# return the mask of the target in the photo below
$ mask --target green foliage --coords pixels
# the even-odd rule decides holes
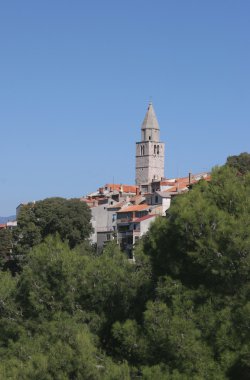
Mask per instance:
[[[93,332],[103,332],[100,336],[104,343],[108,338],[112,324],[116,321],[123,320],[130,315],[135,316],[140,312],[142,303],[146,300],[148,285],[147,271],[142,267],[130,263],[127,259],[118,249],[116,245],[109,245],[101,256],[88,255],[83,251],[84,247],[71,251],[66,243],[61,242],[60,238],[50,236],[40,245],[34,248],[27,257],[27,262],[19,278],[16,299],[24,317],[40,321],[51,318],[55,313],[66,312],[70,315],[75,315],[81,313],[81,317],[90,327]]]
[[[1,317],[10,318],[14,318],[14,314],[18,314],[14,301],[14,297],[16,289],[17,278],[13,278],[9,272],[6,272],[0,271],[0,313]]]
[[[8,257],[12,252],[12,234],[11,230],[7,229],[1,229],[0,232],[0,263],[1,267],[6,261]]]
[[[138,302],[142,302],[137,298],[143,291],[147,292],[147,286],[148,280],[146,276],[147,274],[144,269],[130,263],[124,254],[120,252],[115,244],[109,244],[102,255],[96,257],[89,261],[89,264],[86,268],[85,274],[82,280],[79,284],[81,297],[80,302],[84,308],[89,308],[99,314],[104,313],[108,318],[112,322],[123,319],[132,313],[136,312]]]
[[[250,379],[250,302],[250,236],[250,173],[240,174],[238,170],[227,165],[213,170],[211,182],[200,181],[190,192],[174,200],[166,218],[158,218],[145,238],[137,244],[135,251],[135,262],[130,263],[115,243],[108,244],[100,256],[83,240],[89,233],[89,211],[84,216],[87,228],[81,236],[81,220],[78,225],[77,206],[66,206],[65,201],[57,198],[29,206],[21,211],[17,232],[19,253],[27,253],[21,273],[13,277],[7,272],[0,271],[0,379],[35,379],[50,380],[54,379],[155,380],[221,380]],[[62,221],[69,214],[71,221]]]
[[[245,174],[250,171],[250,154],[246,152],[244,152],[237,156],[229,156],[227,159],[226,165],[227,165],[230,167],[237,169],[238,172],[242,174]]]
[[[37,326],[37,330],[34,334],[28,331],[23,334],[18,341],[10,344],[7,350],[2,351],[2,358],[0,366],[0,377],[3,379],[19,380],[34,379],[50,380],[75,379],[87,379],[91,380],[106,379],[129,379],[128,372],[128,367],[124,364],[116,365],[99,350],[96,345],[95,339],[89,331],[86,325],[77,323],[74,319],[67,317],[67,315],[60,315],[50,322],[45,322]]]
[[[66,243],[62,243],[58,235],[54,238],[50,236],[42,244],[35,247],[28,256],[27,263],[24,267],[19,280],[18,286],[17,299],[23,310],[24,315],[36,318],[48,318],[49,315],[60,311],[65,311],[72,314],[76,311],[78,307],[76,299],[78,296],[77,289],[87,261],[86,256],[78,255],[71,251]]]
[[[120,358],[124,358],[133,364],[139,364],[147,363],[148,357],[148,353],[149,349],[147,340],[144,336],[141,327],[133,320],[127,320],[124,324],[117,322],[113,325],[112,334],[113,334],[114,350],[116,355]]]
[[[74,248],[78,244],[82,243],[87,238],[88,238],[91,231],[90,219],[91,217],[90,210],[86,204],[78,199],[72,199],[68,200],[61,198],[49,198],[32,204],[29,204],[22,207],[18,216],[18,226],[15,230],[15,238],[17,243],[16,248],[16,253],[21,254],[27,253],[29,249],[35,246],[41,242],[49,235],[59,234],[59,235],[63,241],[68,241],[70,248]]]
[[[169,211],[169,218],[156,221],[153,226],[144,248],[151,258],[155,276],[167,274],[179,278],[187,284],[193,285],[204,284],[209,288],[226,293],[232,294],[239,292],[249,278],[250,262],[250,237],[248,232],[250,228],[249,214],[250,210],[250,191],[249,176],[237,177],[234,171],[227,168],[221,168],[214,171],[212,176],[213,180],[209,184],[204,182],[197,185],[189,193],[178,198]]]
[[[143,380],[159,380],[157,379],[166,380],[190,380],[189,376],[179,372],[178,370],[174,370],[173,372],[170,372],[168,367],[163,365],[156,365],[148,367],[146,366],[142,367],[142,376]]]

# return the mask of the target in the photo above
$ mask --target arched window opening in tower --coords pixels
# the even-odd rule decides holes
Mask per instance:
[[[159,154],[159,145],[157,145],[157,154]]]
[[[154,145],[154,154],[156,154],[156,145]]]

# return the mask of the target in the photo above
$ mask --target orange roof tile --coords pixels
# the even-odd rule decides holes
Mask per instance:
[[[131,200],[136,200],[143,197],[143,195],[139,194],[141,195],[136,195],[131,197],[130,200],[133,201]]]
[[[132,212],[136,211],[140,211],[148,209],[150,206],[146,204],[141,204],[143,205],[135,205],[129,206],[125,208],[124,208],[121,210],[117,212],[119,213]]]
[[[175,181],[161,181],[160,184],[162,186],[170,186],[174,185]]]
[[[134,222],[137,223],[138,223],[151,218],[154,217],[158,216],[155,214],[149,214],[151,215],[146,215],[140,218],[135,219]]]
[[[137,190],[138,186],[132,185],[114,184],[107,184],[103,187],[111,191],[123,191],[125,193],[136,193],[136,188]]]
[[[176,184],[184,184],[195,183],[202,179],[209,181],[211,179],[211,175],[207,173],[201,173],[197,174],[191,174],[191,178],[188,177],[190,176],[171,179],[167,179],[159,183],[163,186],[172,186],[170,185],[176,186]],[[198,180],[197,177],[200,177]]]

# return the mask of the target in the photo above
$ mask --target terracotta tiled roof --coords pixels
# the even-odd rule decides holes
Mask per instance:
[[[145,220],[149,219],[153,217],[155,217],[158,215],[154,214],[149,214],[151,215],[146,215],[140,218],[135,219],[133,222],[138,223],[139,223]]]
[[[200,173],[196,174],[192,174],[190,178],[188,177],[190,176],[172,179],[167,179],[163,181],[160,182],[160,185],[163,186],[171,186],[178,187],[182,186],[184,187],[190,183],[191,184],[197,183],[199,180],[203,179],[207,181],[210,181],[211,179],[211,175],[208,173]],[[167,191],[175,191],[177,190],[167,189]]]
[[[136,188],[137,190],[138,186],[132,185],[114,184],[107,184],[103,187],[106,189],[106,188],[111,191],[121,191],[125,193],[136,193]]]
[[[167,181],[162,181],[161,180],[160,185],[165,186],[173,186],[175,184],[175,180],[169,181],[171,180]]]
[[[0,229],[6,228],[7,225],[5,224],[0,224]]]
[[[145,201],[145,197],[144,194],[142,195],[137,195],[130,198],[130,202],[134,204],[140,204],[144,202]]]
[[[96,200],[94,199],[84,198],[80,198],[80,201],[87,203],[92,203]]]
[[[135,205],[129,206],[125,208],[121,209],[123,210],[118,211],[118,213],[125,213],[129,212],[140,211],[148,209],[150,206],[146,204],[141,204],[143,205]]]

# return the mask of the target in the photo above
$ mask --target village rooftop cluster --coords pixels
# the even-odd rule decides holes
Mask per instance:
[[[135,185],[113,184],[108,183],[96,191],[79,199],[90,207],[92,216],[91,222],[93,228],[93,232],[90,238],[90,242],[95,245],[98,252],[101,252],[104,246],[110,241],[115,240],[122,250],[127,253],[129,258],[133,260],[133,249],[137,241],[148,231],[151,224],[157,217],[165,217],[169,207],[173,198],[188,191],[196,183],[202,179],[208,181],[210,180],[210,174],[206,172],[195,174],[189,173],[187,177],[168,179],[164,177],[165,148],[165,144],[160,141],[160,129],[152,103],[149,103],[147,111],[141,127],[141,141],[136,143],[136,176]],[[0,224],[0,229],[5,228],[13,228],[17,225],[16,221]],[[21,203],[17,208],[17,218],[20,208],[25,204]]]

